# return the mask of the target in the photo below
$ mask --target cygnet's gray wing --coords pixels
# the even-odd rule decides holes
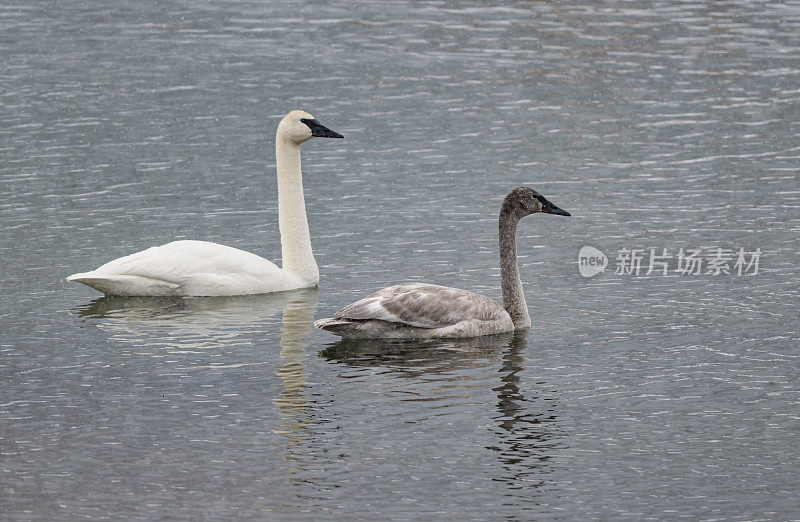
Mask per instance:
[[[503,318],[507,313],[499,303],[482,295],[460,289],[424,283],[412,283],[392,286],[383,289],[343,308],[336,314],[336,318],[356,320],[379,320],[425,328],[439,328],[449,326],[465,320],[476,320],[491,321]]]

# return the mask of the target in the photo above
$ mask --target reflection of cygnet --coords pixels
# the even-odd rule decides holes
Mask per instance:
[[[461,363],[478,359],[499,360],[515,334],[511,332],[490,336],[452,339],[353,339],[343,338],[321,351],[320,355],[327,359],[344,363],[369,366],[370,360],[380,367],[397,363],[403,367],[424,366],[441,361],[447,361],[446,367],[452,369],[458,368]]]

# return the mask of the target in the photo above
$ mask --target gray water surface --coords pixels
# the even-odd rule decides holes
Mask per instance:
[[[799,2],[324,2],[65,2],[0,4],[0,281],[0,513],[7,520],[128,519],[676,519],[751,520],[800,518],[798,351],[800,344],[800,6]],[[346,137],[303,144],[306,203],[321,277],[320,289],[279,295],[205,299],[109,299],[63,278],[137,250],[183,237],[224,243],[280,262],[273,135],[279,118],[299,107]],[[443,343],[351,343],[313,329],[311,322],[382,286],[409,280],[464,287],[499,299],[496,216],[504,194],[521,183],[535,188],[573,217],[535,215],[519,224],[519,258],[534,326],[522,334]],[[622,249],[762,251],[757,274],[616,274],[617,253]],[[610,270],[591,279],[578,274],[578,250],[588,244],[607,254]]]

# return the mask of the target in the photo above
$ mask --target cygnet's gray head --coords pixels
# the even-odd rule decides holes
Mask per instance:
[[[342,135],[326,127],[320,123],[310,114],[304,111],[298,110],[293,110],[284,117],[279,124],[276,136],[280,139],[285,139],[298,145],[309,140],[313,137],[338,138],[344,138]]]
[[[501,209],[501,213],[512,214],[519,218],[535,213],[539,212],[557,215],[570,216],[571,214],[552,203],[536,191],[528,187],[521,186],[515,189],[508,194],[504,200]]]

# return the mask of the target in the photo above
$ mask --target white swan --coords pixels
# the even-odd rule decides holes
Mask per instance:
[[[347,338],[458,338],[497,334],[530,327],[531,323],[520,279],[516,254],[516,231],[518,222],[522,217],[539,212],[567,216],[571,215],[554,205],[536,191],[526,187],[519,187],[508,194],[502,204],[499,219],[499,239],[503,306],[491,299],[465,290],[424,283],[401,284],[385,288],[343,308],[333,318],[321,319],[315,322],[316,327]]]
[[[343,138],[343,136],[325,127],[304,111],[295,110],[286,115],[279,124],[276,135],[276,157],[278,184],[279,222],[282,251],[282,268],[257,255],[231,247],[209,242],[189,240],[176,241],[113,260],[90,272],[73,274],[66,279],[83,283],[108,295],[129,296],[224,296],[269,293],[317,286],[319,279],[318,268],[312,253],[309,230],[306,216],[301,174],[300,145],[313,137]]]

